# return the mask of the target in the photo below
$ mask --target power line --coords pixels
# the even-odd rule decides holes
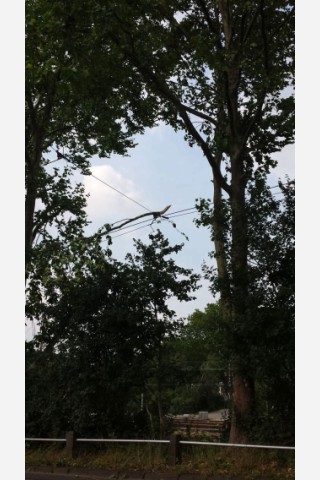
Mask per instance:
[[[137,228],[123,233],[112,237],[112,239],[128,234],[129,234],[135,231],[139,230],[143,228],[149,227],[152,224],[147,224],[149,225],[144,225]]]
[[[197,209],[196,209],[193,211],[189,212],[178,215],[171,216],[170,218],[175,218],[184,216],[192,214],[197,212]]]
[[[115,191],[131,201],[138,205],[144,209],[149,212],[151,212],[152,211],[140,203],[133,199],[117,189],[106,182],[97,177],[91,173],[90,177],[91,176],[102,183]]]
[[[142,225],[142,226],[136,229],[125,232],[120,234],[121,235],[116,235],[112,236],[112,238],[116,238],[133,232],[135,231],[152,225],[153,222],[149,223],[149,219],[147,219],[140,222],[126,226],[122,227],[117,231],[120,232],[129,228],[146,223],[148,223],[146,225]],[[196,213],[198,211],[196,207],[189,207],[191,208],[182,209],[171,213],[166,215],[171,218],[170,219],[174,218],[178,218],[184,216]],[[274,195],[277,195],[283,193],[281,192],[274,192]],[[113,225],[119,222],[120,221],[113,223]],[[210,203],[213,204],[212,200]],[[186,212],[184,213],[179,213],[181,212]],[[274,188],[278,186],[273,187]]]
[[[96,176],[91,173],[90,172],[90,176],[94,178],[113,190],[115,191],[129,200],[133,202],[138,205],[144,209],[149,212],[151,212],[151,210],[146,207],[132,198],[128,196],[122,192],[106,182],[102,180]],[[63,159],[68,162],[72,161],[64,154],[55,149],[53,149],[57,154],[58,157],[57,160]]]
[[[192,208],[189,208],[177,211],[170,214],[167,214],[168,217],[175,218],[181,216],[188,215],[194,213],[198,210],[194,207],[190,207]],[[118,229],[115,233],[119,232],[128,228],[131,228],[135,226],[143,224],[148,222],[148,226],[149,224],[150,226],[150,219],[146,219],[139,222],[133,224],[127,225],[124,226]],[[193,210],[190,212],[178,215],[174,215],[180,212],[184,212],[189,210]],[[111,224],[114,225],[125,220],[120,220],[113,223]],[[165,217],[159,217],[160,219],[163,218],[165,219]],[[111,235],[114,232],[110,232]],[[115,236],[111,237],[115,239]]]
[[[90,176],[91,176],[109,188],[110,188],[126,198],[144,209],[152,214],[152,211],[139,202],[128,196],[108,183],[91,173],[90,172]],[[188,215],[197,212],[197,207],[189,207],[191,208],[182,209],[178,211],[167,214],[167,217],[174,218],[179,218],[177,217]],[[112,238],[116,238],[133,232],[140,229],[144,228],[147,226],[151,226],[153,222],[149,223],[151,224],[141,226],[139,228],[122,233],[123,234],[113,236]],[[55,149],[54,149],[58,156],[57,161],[63,159],[70,163],[70,159],[64,154]],[[150,221],[148,220],[144,220],[137,223],[129,226],[131,227],[143,223]],[[123,226],[123,228],[119,228],[118,232],[125,229],[130,227]],[[270,189],[279,187],[279,185],[269,186]],[[112,226],[116,225],[116,224],[121,222],[123,220],[120,220],[113,223]],[[276,195],[283,192],[275,192]],[[165,219],[172,223],[168,218]],[[214,202],[210,201],[210,205]],[[178,212],[181,215],[176,215]],[[176,228],[175,224],[172,225]],[[185,213],[180,213],[182,212],[187,212]]]
[[[151,212],[152,211],[139,202],[128,196],[103,180],[91,173],[90,176],[94,178],[126,198],[144,209],[149,212]],[[70,159],[64,154],[55,149],[54,149],[58,156],[57,161],[61,159],[64,159],[70,163]],[[193,209],[196,207],[192,207],[190,208],[181,210],[167,215],[168,216],[172,216],[173,214]],[[269,186],[270,190],[271,189],[279,187],[279,185]],[[113,225],[120,222],[121,221],[117,221],[112,224]],[[294,184],[294,181],[289,182]],[[275,194],[279,194],[282,192],[279,192]],[[213,203],[212,201],[209,203]],[[55,162],[53,161],[54,162],[49,162],[51,163]]]
[[[171,216],[177,213],[184,212],[189,210],[193,210],[197,208],[195,207],[192,207],[184,209],[178,211],[167,214],[167,216]],[[211,201],[210,203],[212,203]]]
[[[133,224],[127,225],[121,228],[120,228],[115,232],[110,232],[111,236],[113,233],[117,233],[119,232],[135,226],[140,225],[147,222],[147,225],[144,226],[146,226],[150,225],[150,219],[146,219],[139,222]],[[114,238],[115,238],[115,236],[111,237]]]
[[[152,223],[148,223],[132,230],[126,231],[118,235],[114,235],[111,237],[112,239],[129,234],[133,232],[147,227],[151,227],[152,228],[153,221],[150,222]],[[134,226],[139,225],[143,223],[149,222],[149,219],[147,219],[140,222],[138,222],[135,224],[128,226],[126,226],[118,230],[118,232]],[[173,217],[170,218],[176,218],[182,216],[188,215],[196,212],[194,211],[195,212],[190,212],[178,215],[176,215]],[[184,209],[187,210],[191,210],[189,209]],[[112,232],[109,234],[112,235]],[[164,220],[166,220],[165,217]],[[175,213],[177,212],[172,212]],[[107,240],[102,240],[105,241]]]

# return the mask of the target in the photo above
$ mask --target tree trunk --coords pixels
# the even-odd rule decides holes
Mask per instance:
[[[233,380],[233,405],[231,419],[231,428],[229,438],[230,443],[244,444],[249,442],[253,420],[254,402],[254,381],[250,378],[245,378],[244,376],[234,375]]]
[[[150,422],[151,438],[155,438],[155,432],[153,418],[152,414],[148,406],[148,402],[146,399],[145,407],[146,405],[146,409]]]
[[[26,275],[28,275],[28,265],[30,264],[34,239],[34,217],[37,194],[37,181],[39,166],[41,158],[41,149],[34,147],[34,151],[27,155],[26,189],[25,206],[25,255]]]
[[[25,205],[25,262],[27,266],[30,261],[33,242],[34,236],[33,238],[34,215],[35,208],[36,196],[34,189],[29,188],[26,194]]]
[[[38,192],[38,179],[41,163],[41,159],[44,149],[44,142],[48,131],[51,118],[56,88],[60,75],[60,71],[58,71],[55,78],[48,80],[47,87],[47,95],[40,113],[38,109],[34,106],[34,100],[31,95],[29,86],[26,87],[26,101],[28,106],[26,122],[26,188],[25,211],[25,253],[26,277],[28,274],[28,266],[31,260],[33,243],[35,235],[34,222],[35,205]]]
[[[246,359],[241,359],[243,347],[246,343],[245,334],[247,327],[251,320],[250,315],[248,280],[248,251],[247,220],[245,198],[245,191],[246,183],[244,169],[244,159],[235,154],[231,161],[232,183],[232,190],[230,198],[231,206],[232,228],[231,262],[232,274],[232,326],[235,343],[235,352],[238,358],[236,368],[233,379],[233,400],[232,423],[229,441],[232,443],[247,443],[249,439],[254,415],[254,381],[247,370]],[[240,342],[241,348],[237,352],[237,342]]]
[[[224,208],[222,197],[222,189],[219,181],[213,173],[213,183],[214,187],[213,202],[214,209],[212,225],[213,229],[212,234],[215,251],[215,257],[217,264],[218,278],[221,303],[222,307],[225,311],[226,316],[228,317],[230,312],[231,304],[230,278],[228,270],[225,248],[225,239],[227,234],[226,230]],[[222,154],[220,156],[216,155],[216,160],[220,169]]]
[[[158,400],[157,405],[158,403],[159,424],[159,439],[163,439],[164,435],[164,419],[163,412],[162,401],[161,392],[159,392]]]

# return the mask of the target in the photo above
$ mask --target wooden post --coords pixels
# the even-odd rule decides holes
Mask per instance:
[[[168,463],[170,466],[174,466],[178,464],[181,464],[182,455],[181,454],[181,445],[180,441],[182,436],[174,433],[170,437],[169,452]]]
[[[73,431],[69,431],[67,432],[66,433],[66,453],[67,457],[72,458],[76,457],[75,456],[75,449],[76,441],[75,434]]]

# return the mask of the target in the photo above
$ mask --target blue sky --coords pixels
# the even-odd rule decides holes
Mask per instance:
[[[75,174],[75,180],[84,182],[86,190],[89,194],[87,212],[91,224],[86,233],[92,234],[105,223],[112,223],[123,219],[132,218],[147,212],[142,206],[152,211],[158,211],[171,204],[167,214],[194,207],[196,198],[212,198],[212,176],[211,167],[198,146],[191,148],[184,139],[181,132],[176,133],[171,127],[161,124],[157,126],[136,137],[137,146],[129,151],[126,157],[116,155],[101,159],[95,156],[92,160],[92,177],[83,177]],[[196,215],[193,213],[172,219],[177,228],[167,221],[163,221],[159,224],[153,224],[153,229],[159,228],[172,244],[184,243],[184,248],[175,258],[178,265],[187,268],[191,268],[197,273],[201,273],[201,267],[204,261],[211,263],[208,254],[212,249],[208,228],[196,228],[193,220]],[[148,234],[152,233],[152,228],[147,223],[145,228],[137,230],[129,225],[127,229],[113,235],[112,253],[115,258],[123,260],[126,253],[134,251],[133,238],[141,239],[145,243],[149,242]],[[175,311],[178,317],[187,317],[196,309],[203,310],[207,304],[214,300],[208,288],[208,282],[202,278],[200,282],[201,288],[195,292],[196,299],[189,302],[179,302],[174,299],[170,300],[170,305]],[[276,185],[279,178],[284,180],[286,175],[294,178],[294,146],[289,146],[282,152],[275,155],[279,162],[278,167],[270,174],[269,185]],[[35,330],[29,323],[26,328],[26,339],[30,337]],[[131,201],[97,179],[107,183],[133,200]],[[180,231],[187,235],[188,241]],[[57,161],[53,166],[59,166]],[[56,158],[55,153],[52,158]]]
[[[181,132],[176,133],[171,127],[161,124],[157,127],[149,130],[136,138],[137,146],[129,151],[126,157],[114,155],[103,159],[96,157],[92,159],[92,177],[75,176],[75,180],[84,182],[86,190],[89,194],[87,212],[91,224],[86,233],[91,234],[104,224],[138,216],[147,212],[142,206],[152,211],[158,211],[171,204],[167,214],[194,207],[197,198],[212,198],[212,175],[211,168],[199,147],[190,147],[184,139]],[[196,215],[192,213],[174,218],[176,229],[167,221],[152,225],[154,229],[159,228],[172,244],[184,243],[184,248],[175,258],[177,264],[201,274],[201,267],[204,261],[211,263],[207,255],[212,249],[208,228],[196,228],[193,220]],[[134,251],[133,238],[138,238],[147,243],[152,229],[147,223],[145,228],[137,230],[129,225],[127,229],[113,235],[112,251],[115,258],[123,260],[126,253]],[[208,288],[208,282],[202,278],[200,282],[201,287],[196,293],[196,300],[182,303],[172,299],[169,304],[176,312],[178,317],[186,317],[196,309],[204,309],[206,305],[214,300]],[[282,152],[275,155],[279,162],[278,167],[270,174],[269,185],[276,185],[279,178],[284,180],[286,175],[294,178],[294,146],[289,146]],[[97,179],[107,183],[134,201],[131,201]],[[27,337],[33,332],[28,324]],[[188,236],[188,241],[181,232]]]
[[[191,148],[184,139],[182,133],[175,133],[171,127],[162,125],[149,131],[137,138],[138,145],[129,152],[129,157],[113,156],[109,159],[96,159],[93,163],[92,174],[103,180],[151,210],[160,210],[170,204],[169,213],[193,207],[197,198],[212,198],[212,177],[211,168],[198,146]],[[208,254],[212,247],[208,229],[196,227],[193,222],[194,214],[174,218],[178,231],[168,222],[162,221],[159,227],[172,243],[185,243],[182,251],[176,258],[177,263],[182,266],[194,269],[197,273],[201,273],[201,266],[204,260],[208,260]],[[96,178],[85,178],[86,190],[91,193],[88,202],[88,213],[92,223],[92,233],[104,223],[134,217],[146,211],[142,208],[95,179]],[[279,178],[284,180],[286,174],[294,178],[294,146],[289,146],[282,152],[275,155],[279,162],[278,167],[270,174],[269,185],[276,185]],[[148,235],[152,231],[150,226],[136,231],[114,238],[112,249],[114,256],[122,260],[125,254],[133,248],[132,238],[138,238],[148,243]],[[185,303],[171,302],[179,316],[188,316],[195,308],[202,309],[213,300],[206,281],[202,279],[202,287],[196,294],[197,300]],[[188,242],[178,230],[186,234],[190,240]]]

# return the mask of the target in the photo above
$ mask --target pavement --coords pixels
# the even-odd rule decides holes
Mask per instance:
[[[206,475],[187,473],[155,472],[133,471],[121,471],[101,469],[90,469],[75,467],[55,467],[50,466],[46,467],[27,467],[25,471],[25,480],[242,480],[242,477],[214,475]]]

